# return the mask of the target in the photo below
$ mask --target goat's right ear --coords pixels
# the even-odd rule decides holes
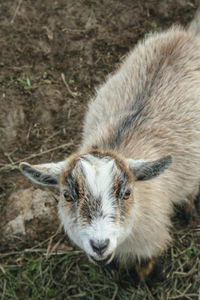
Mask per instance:
[[[66,163],[66,161],[62,161],[62,162],[55,163],[51,163],[36,165],[31,165],[25,162],[21,163],[20,165],[20,169],[23,174],[24,175],[30,179],[35,183],[46,186],[51,186],[58,187],[58,183],[60,174],[64,171]]]

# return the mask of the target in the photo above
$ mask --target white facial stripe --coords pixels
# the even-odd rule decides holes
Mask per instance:
[[[114,175],[113,173],[114,161],[113,159],[109,160],[102,158],[98,158],[92,156],[92,155],[88,155],[86,156],[87,160],[81,159],[80,162],[82,166],[83,172],[85,176],[85,181],[94,197],[107,197],[112,189],[113,185],[113,179]]]

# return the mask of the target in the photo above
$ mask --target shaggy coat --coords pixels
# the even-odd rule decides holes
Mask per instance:
[[[150,257],[159,255],[166,247],[170,239],[169,235],[170,219],[173,207],[173,203],[180,204],[194,200],[200,183],[200,37],[194,35],[192,31],[187,31],[179,27],[173,27],[165,32],[151,35],[145,40],[139,43],[135,49],[131,52],[117,71],[109,77],[105,84],[100,87],[94,100],[89,105],[84,124],[83,139],[79,152],[83,153],[88,151],[93,144],[102,150],[111,150],[124,157],[138,159],[156,159],[170,154],[173,160],[172,165],[165,173],[153,180],[136,182],[134,195],[136,204],[128,222],[126,226],[131,227],[131,219],[135,220],[129,239],[118,248],[116,254],[120,256],[120,260],[137,256]]]
[[[175,26],[164,32],[150,35],[143,41],[138,44],[121,65],[96,92],[96,96],[89,104],[84,122],[82,142],[76,155],[71,156],[64,162],[59,163],[57,169],[49,164],[34,166],[23,163],[21,169],[23,173],[37,183],[50,185],[59,184],[62,196],[59,206],[59,215],[66,230],[73,241],[86,251],[93,261],[109,263],[114,256],[121,264],[139,263],[136,268],[142,280],[152,271],[154,258],[158,257],[167,247],[170,241],[170,235],[171,217],[173,213],[173,205],[188,203],[189,207],[193,207],[193,202],[198,192],[200,181],[200,38],[198,34],[198,22],[196,18],[188,30]],[[100,244],[93,239],[92,234],[105,242]],[[102,253],[110,247],[107,253],[107,261]],[[86,245],[84,240],[88,234],[90,238]],[[149,261],[148,265],[143,266],[141,261]],[[102,221],[98,226],[95,218]],[[98,256],[94,256],[94,252],[98,252]]]

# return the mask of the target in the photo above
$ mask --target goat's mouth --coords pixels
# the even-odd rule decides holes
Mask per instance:
[[[106,258],[102,259],[98,259],[100,260],[93,258],[95,257],[89,256],[89,258],[93,263],[94,263],[98,265],[103,266],[109,264],[112,260],[114,256],[114,253],[109,254]]]

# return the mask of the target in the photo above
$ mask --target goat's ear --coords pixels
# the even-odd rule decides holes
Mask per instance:
[[[158,176],[161,174],[168,168],[172,161],[172,157],[171,156],[167,156],[155,161],[143,160],[139,160],[127,159],[126,161],[127,163],[129,168],[134,175],[136,179],[136,181],[149,180]]]
[[[31,165],[25,162],[24,162],[20,164],[20,169],[23,174],[24,175],[30,179],[35,183],[46,186],[52,186],[57,187],[60,174],[63,172],[66,164],[66,160],[61,162],[55,163],[51,163],[36,165]]]

